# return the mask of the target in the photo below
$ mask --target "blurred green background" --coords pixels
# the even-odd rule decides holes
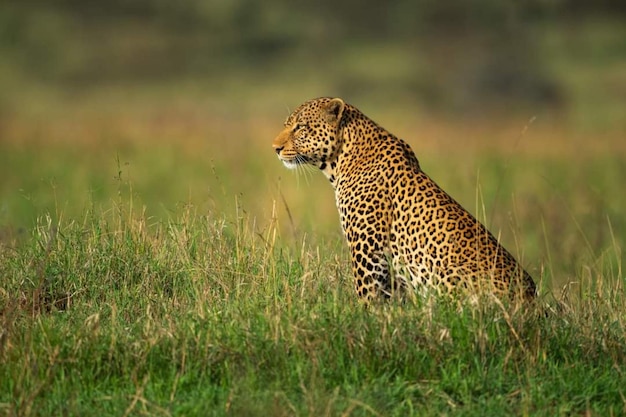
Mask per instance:
[[[327,1],[294,3],[285,1],[224,0],[171,2],[154,0],[114,1],[56,1],[3,2],[1,11],[2,101],[5,112],[27,93],[44,91],[78,99],[102,89],[124,90],[131,97],[143,89],[176,90],[185,98],[190,90],[207,100],[221,95],[240,106],[254,97],[252,93],[263,94],[252,109],[266,108],[268,103],[290,103],[313,94],[334,93],[358,102],[379,101],[386,106],[402,101],[419,105],[430,111],[468,115],[482,115],[492,107],[506,107],[506,111],[533,108],[566,110],[569,116],[581,123],[598,123],[612,128],[624,123],[622,113],[609,107],[624,99],[625,5],[616,1],[589,2],[557,0],[512,1],[466,0],[456,2],[408,1],[375,2],[371,1]],[[597,112],[597,105],[609,111]]]
[[[129,204],[155,221],[172,216],[181,205],[191,204],[218,218],[251,214],[259,228],[277,216],[285,239],[298,239],[307,233],[338,240],[340,233],[331,189],[321,174],[304,172],[299,175],[284,170],[274,156],[270,143],[291,110],[308,98],[339,95],[413,146],[425,170],[445,189],[492,228],[537,276],[552,268],[562,282],[591,264],[603,264],[605,253],[611,253],[611,264],[621,268],[621,244],[626,238],[624,183],[626,170],[626,3],[617,1],[503,0],[423,1],[330,1],[306,2],[230,0],[168,2],[160,0],[97,1],[50,0],[0,3],[0,241],[13,242],[28,234],[38,217],[50,213],[54,218],[80,219],[86,209],[107,204]]]

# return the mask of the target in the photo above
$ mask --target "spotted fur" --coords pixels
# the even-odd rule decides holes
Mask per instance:
[[[349,246],[357,294],[368,301],[381,295],[388,296],[407,287],[419,289],[432,288],[449,292],[459,287],[529,300],[535,298],[536,288],[531,277],[487,229],[422,171],[417,158],[407,143],[388,132],[352,106],[337,98],[319,98],[302,103],[286,120],[283,131],[274,140],[273,147],[279,158],[287,167],[294,168],[302,164],[317,166],[330,181],[334,189],[342,227]]]

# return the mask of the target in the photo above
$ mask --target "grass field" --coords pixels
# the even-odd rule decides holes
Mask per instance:
[[[1,258],[0,409],[3,415],[335,415],[568,415],[572,414],[619,415],[625,412],[626,319],[621,250],[626,232],[623,216],[624,144],[618,133],[598,134],[594,141],[544,122],[513,119],[506,123],[443,123],[433,118],[407,118],[399,111],[371,115],[410,141],[427,172],[495,231],[540,283],[542,300],[555,310],[547,316],[487,301],[476,306],[434,300],[416,301],[415,305],[386,304],[365,309],[356,300],[330,187],[318,172],[295,176],[277,162],[269,145],[287,110],[278,108],[236,119],[209,105],[200,111],[191,104],[115,107],[103,101],[96,110],[66,103],[63,111],[22,112],[3,125],[2,158]]]
[[[597,49],[575,42],[567,50],[556,39],[553,66],[567,85],[569,107],[557,112],[527,110],[448,117],[430,113],[424,105],[404,98],[356,93],[349,101],[413,146],[425,171],[500,237],[540,285],[540,304],[549,306],[549,315],[484,299],[478,304],[430,299],[401,304],[392,302],[365,308],[356,299],[331,187],[320,173],[306,171],[297,176],[278,163],[270,144],[290,110],[302,101],[334,90],[315,70],[284,69],[274,77],[256,72],[229,74],[208,83],[182,79],[169,86],[118,85],[81,90],[30,83],[0,64],[0,313],[0,416],[94,415],[377,416],[438,415],[626,415],[626,304],[622,263],[626,229],[626,140],[623,62],[604,62],[600,73],[587,58]]]

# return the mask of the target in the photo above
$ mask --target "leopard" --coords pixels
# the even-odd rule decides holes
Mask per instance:
[[[319,168],[333,186],[341,226],[348,245],[355,288],[359,299],[367,303],[399,293],[429,291],[446,294],[471,293],[486,293],[497,297],[519,300],[523,303],[534,300],[537,295],[537,288],[532,277],[488,229],[423,171],[416,155],[406,141],[392,134],[341,98],[322,97],[305,101],[286,118],[283,129],[273,141],[273,149],[286,168],[294,169],[306,165]]]

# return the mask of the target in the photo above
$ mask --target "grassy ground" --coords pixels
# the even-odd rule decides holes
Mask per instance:
[[[402,305],[391,302],[366,309],[356,301],[331,189],[321,174],[308,171],[296,177],[277,161],[269,145],[290,110],[305,99],[333,91],[333,82],[320,81],[319,69],[285,70],[274,77],[257,71],[224,75],[216,82],[179,81],[169,86],[118,85],[77,91],[33,84],[1,70],[0,125],[0,415],[346,415],[625,415],[626,308],[622,250],[626,237],[624,182],[626,178],[622,61],[603,62],[601,74],[587,55],[599,49],[576,41],[568,46],[556,36],[545,38],[553,44],[553,70],[563,75],[570,106],[560,112],[532,111],[457,115],[451,120],[431,114],[417,103],[387,95],[354,94],[350,101],[414,147],[423,167],[437,182],[493,230],[540,284],[541,302],[552,307],[548,315],[483,299],[478,305],[426,299]]]
[[[44,217],[19,252],[6,247],[2,253],[3,297],[0,382],[3,412],[10,415],[88,415],[97,410],[100,415],[435,415],[459,412],[466,415],[515,414],[549,415],[579,413],[618,415],[624,412],[625,314],[621,270],[601,269],[580,287],[582,297],[565,301],[547,318],[526,310],[485,301],[478,306],[431,300],[409,305],[388,304],[365,309],[355,301],[341,250],[331,243],[312,245],[303,240],[297,247],[283,244],[273,226],[258,231],[245,219],[230,221],[204,214],[189,206],[154,226],[144,217],[130,214],[127,200],[114,203],[107,212],[87,210],[81,218],[63,222]]]
[[[626,303],[624,297],[621,246],[626,235],[622,182],[625,177],[621,138],[606,134],[601,145],[545,125],[516,120],[498,126],[472,123],[456,127],[433,119],[413,121],[421,130],[395,119],[392,113],[372,116],[410,140],[428,173],[495,230],[541,284],[542,299],[555,309],[546,318],[536,312],[486,301],[477,306],[440,300],[417,301],[414,305],[385,304],[365,310],[355,298],[330,186],[316,172],[295,177],[276,161],[269,144],[284,115],[281,111],[226,124],[222,115],[180,107],[150,107],[130,114],[102,106],[97,113],[77,107],[60,117],[28,115],[4,125],[2,148],[2,243],[0,247],[0,326],[0,410],[7,415],[163,415],[540,415],[577,414],[618,415],[624,413]]]

